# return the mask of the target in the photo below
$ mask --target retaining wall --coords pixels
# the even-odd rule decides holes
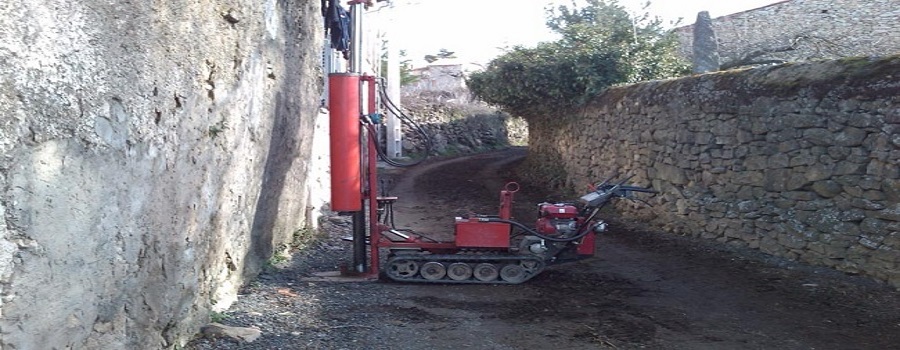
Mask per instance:
[[[875,59],[852,58],[835,61],[795,64],[716,73],[608,89],[579,114],[529,117],[529,165],[545,174],[546,181],[577,191],[614,173],[634,174],[633,182],[653,187],[661,193],[650,199],[653,208],[619,205],[626,215],[639,218],[664,231],[713,239],[723,243],[755,248],[767,253],[850,272],[866,274],[900,287],[900,56]]]

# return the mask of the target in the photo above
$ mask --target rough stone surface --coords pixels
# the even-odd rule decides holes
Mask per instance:
[[[211,337],[225,337],[240,343],[251,343],[260,337],[262,333],[259,329],[246,327],[237,327],[224,325],[219,323],[213,322],[201,328],[201,332],[204,336]]]
[[[475,102],[465,102],[457,100],[447,101],[436,98],[426,93],[416,94],[405,95],[403,104],[409,115],[426,131],[433,143],[432,155],[458,155],[500,148],[512,145],[520,146],[527,142],[527,125],[524,119],[517,118]],[[421,155],[425,150],[424,140],[421,134],[404,124],[403,130],[404,146],[404,154]]]
[[[693,44],[692,48],[693,56],[692,60],[694,73],[704,73],[712,71],[717,71],[719,68],[719,62],[718,45],[709,12],[703,11],[698,14],[698,16],[693,28]]]
[[[745,244],[775,255],[872,276],[900,287],[900,277],[882,271],[900,269],[895,254],[879,253],[900,251],[895,238],[900,230],[900,206],[897,193],[898,172],[870,171],[874,162],[881,168],[900,167],[900,146],[886,141],[897,132],[900,118],[891,117],[900,111],[900,55],[878,58],[851,58],[835,61],[794,64],[701,75],[674,80],[651,82],[609,89],[593,101],[587,109],[568,116],[529,116],[529,168],[543,176],[545,183],[575,190],[614,174],[634,174],[633,181],[661,192],[649,200],[655,207],[636,210],[622,205],[623,212],[640,217],[669,232],[703,237],[731,244]],[[746,135],[718,140],[716,135]]]
[[[0,9],[0,154],[0,283],[2,348],[14,349],[61,349],[65,348],[154,349],[180,346],[209,320],[210,311],[224,309],[235,299],[237,289],[302,228],[315,223],[310,212],[315,204],[311,157],[319,82],[321,24],[318,1],[131,1],[6,1]]]
[[[783,61],[802,61],[816,59],[831,59],[853,56],[894,54],[900,50],[900,20],[900,8],[896,0],[791,0],[782,1],[760,8],[717,17],[712,20],[717,39],[722,66],[727,66],[740,61],[750,62]],[[693,35],[695,24],[676,28],[682,53],[687,58],[692,57],[694,42]]]

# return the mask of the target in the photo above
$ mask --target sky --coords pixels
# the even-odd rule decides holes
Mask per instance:
[[[416,66],[424,65],[423,56],[437,53],[441,48],[455,52],[461,61],[483,64],[503,52],[502,48],[515,45],[534,46],[537,42],[554,40],[556,36],[545,27],[545,7],[552,4],[571,4],[571,0],[392,0],[393,7],[380,10],[375,15],[380,26],[384,26],[390,40],[394,40]],[[651,0],[650,6],[645,10],[653,16],[659,16],[666,23],[673,23],[681,18],[681,25],[693,24],[699,11],[709,11],[712,18],[776,3],[781,0]],[[618,0],[620,4],[636,14],[644,13],[642,9],[647,0]]]

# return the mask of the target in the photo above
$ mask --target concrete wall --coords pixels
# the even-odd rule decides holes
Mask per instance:
[[[784,50],[780,52],[772,52],[758,56],[756,60],[777,59],[787,61],[798,61],[814,59],[832,59],[851,56],[876,55],[900,53],[900,4],[897,0],[789,0],[756,9],[714,18],[713,24],[719,45],[719,53],[723,64],[737,60],[751,53]],[[683,54],[687,57],[692,57],[693,25],[677,28]]]
[[[293,232],[311,223],[310,156],[320,82],[319,71],[322,31],[318,1],[237,0],[169,1],[8,1],[0,5],[0,205],[0,338],[3,349],[105,348],[110,349],[147,349],[172,347],[184,341],[209,319],[210,310],[226,308],[247,276],[253,276],[271,255],[291,239]]]
[[[747,246],[772,254],[850,272],[866,274],[900,287],[900,78],[900,55],[871,61],[859,58],[815,63],[794,64],[695,76],[675,80],[651,82],[609,89],[583,111],[576,114],[529,118],[530,153],[527,167],[542,174],[546,181],[579,192],[589,183],[616,174],[635,174],[633,182],[651,186],[662,193],[650,198],[653,208],[619,205],[628,216],[638,218],[668,232],[704,237],[728,244]]]

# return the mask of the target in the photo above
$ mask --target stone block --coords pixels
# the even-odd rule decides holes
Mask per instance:
[[[845,146],[852,147],[861,145],[867,136],[867,132],[861,129],[854,127],[846,127],[840,132],[835,135],[833,141],[835,145],[841,146]]]
[[[831,180],[815,181],[811,187],[814,192],[819,195],[826,198],[830,198],[834,197],[843,192],[842,186],[835,181]]]
[[[861,235],[858,241],[860,245],[866,248],[874,250],[879,248],[881,244],[882,237],[873,236]]]
[[[807,167],[804,175],[806,179],[811,182],[829,179],[834,173],[834,164],[815,164]]]
[[[766,236],[762,238],[759,242],[759,249],[764,252],[769,254],[778,255],[786,250],[777,240],[771,237]]]
[[[864,173],[868,175],[881,177],[884,173],[886,164],[885,162],[874,159],[867,164],[866,168]]]
[[[846,185],[842,186],[842,193],[846,194],[848,196],[846,197],[855,198],[862,198],[863,195],[865,191],[860,187],[856,185]]]
[[[807,249],[818,254],[822,255],[826,255],[826,247],[825,243],[821,242],[809,242],[811,243],[807,244]]]
[[[807,150],[801,150],[798,154],[791,157],[790,159],[789,166],[793,167],[804,166],[812,165],[817,163],[817,156],[813,155]]]
[[[850,198],[850,204],[852,207],[861,209],[869,211],[878,211],[884,209],[885,207],[884,205],[878,202],[871,201],[863,198]],[[872,214],[866,214],[871,216]]]
[[[896,269],[891,271],[887,271],[886,273],[888,284],[895,288],[900,289],[900,271],[899,273]]]
[[[778,152],[787,154],[788,153],[797,150],[801,148],[800,144],[801,143],[796,140],[787,140],[789,141],[780,142],[777,147],[778,147]]]
[[[859,226],[862,233],[866,234],[870,234],[881,235],[886,234],[886,230],[887,224],[885,221],[875,218],[870,217],[865,219],[861,222]]]
[[[830,242],[823,246],[825,251],[823,254],[830,258],[837,258],[844,259],[847,255],[847,251],[850,243],[842,242]]]
[[[869,133],[867,137],[863,142],[863,147],[870,151],[885,152],[889,152],[894,149],[891,143],[891,138],[888,134],[878,133]]]
[[[768,158],[767,167],[770,168],[785,168],[789,167],[790,163],[790,159],[787,154],[781,153],[773,155]]]
[[[765,156],[748,156],[744,161],[744,166],[747,167],[747,170],[765,170],[769,159]]]
[[[755,195],[753,189],[755,188],[752,186],[741,186],[737,193],[736,194],[736,199],[744,201],[751,200],[753,200],[757,198]]]
[[[715,144],[720,145],[735,145],[736,143],[736,138],[733,136],[716,136],[715,139]]]
[[[870,191],[865,191],[862,196],[864,199],[872,201],[882,201],[886,199],[886,196],[884,192],[880,191],[872,190],[868,190]]]
[[[777,199],[773,201],[773,203],[777,208],[784,209],[790,209],[794,207],[796,205],[797,201],[793,200],[781,199]]]
[[[790,191],[781,193],[781,196],[784,198],[797,201],[809,201],[814,200],[818,198],[816,194],[812,192],[804,191]]]
[[[817,127],[820,128],[826,125],[825,119],[819,115],[809,114],[795,114],[786,116],[787,124],[792,127],[800,129]]]
[[[847,120],[847,125],[859,128],[866,128],[870,127],[875,126],[881,123],[876,117],[870,114],[866,113],[852,113]]]
[[[843,237],[855,237],[862,233],[859,224],[852,222],[842,222],[837,224],[833,227],[833,231],[827,233],[839,234]]]
[[[655,166],[656,173],[656,177],[663,180],[667,181],[673,184],[680,185],[686,184],[688,180],[685,171],[675,166],[666,164],[659,164]]]
[[[737,131],[737,129],[733,123],[721,122],[714,124],[710,129],[713,135],[718,136],[733,136]]]
[[[890,232],[890,233],[886,235],[882,243],[887,247],[893,249],[900,251],[900,231]]]
[[[900,203],[893,203],[886,206],[880,210],[872,211],[868,212],[869,217],[877,219],[892,221],[896,222],[900,222]]]
[[[780,245],[789,249],[802,249],[806,247],[807,241],[801,237],[788,233],[780,234],[775,238]]]
[[[764,174],[763,187],[768,191],[773,191],[778,192],[786,190],[787,179],[789,178],[790,172],[786,169],[776,169],[769,171]]]
[[[754,140],[758,138],[752,133],[747,131],[741,130],[736,133],[736,140],[738,144],[745,144]]]
[[[833,146],[827,148],[827,154],[833,159],[838,160],[842,160],[846,158],[850,155],[851,151],[851,147],[845,147]]]
[[[821,210],[821,209],[834,207],[832,201],[821,199],[817,199],[819,200],[798,201],[795,207],[798,210],[812,211]]]
[[[880,178],[869,176],[862,176],[858,182],[858,184],[862,189],[867,190],[880,190],[882,186],[882,179]]]
[[[841,221],[852,221],[857,222],[862,220],[867,216],[863,210],[856,208],[849,209],[841,209],[840,216]]]
[[[801,189],[807,186],[812,182],[804,176],[795,171],[792,171],[787,179],[785,185],[784,189],[789,191],[793,191]]]
[[[714,138],[713,134],[712,134],[708,132],[698,132],[695,136],[695,143],[701,145],[706,145],[711,144]]]
[[[834,133],[824,128],[811,128],[803,131],[803,136],[804,140],[808,141],[815,145],[828,146],[832,145],[835,138]]]

